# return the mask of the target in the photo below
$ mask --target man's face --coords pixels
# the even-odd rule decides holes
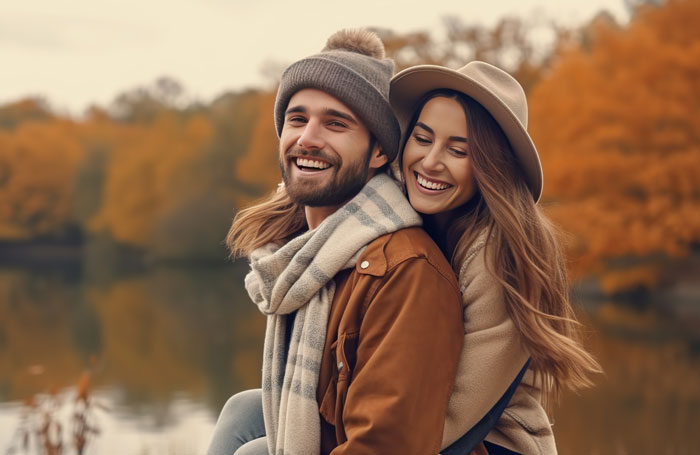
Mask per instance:
[[[369,130],[349,108],[331,95],[316,89],[303,89],[292,96],[285,114],[280,140],[280,167],[287,192],[294,202],[313,207],[322,207],[340,205],[355,196],[367,182],[369,173],[371,155]]]

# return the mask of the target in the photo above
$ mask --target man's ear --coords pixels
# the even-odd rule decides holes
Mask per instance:
[[[388,157],[384,153],[381,148],[380,144],[375,144],[372,150],[369,164],[369,168],[374,169],[379,169],[388,162]]]

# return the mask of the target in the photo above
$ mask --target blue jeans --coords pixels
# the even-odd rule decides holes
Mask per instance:
[[[268,455],[262,407],[262,396],[261,389],[253,389],[234,394],[225,404],[217,421],[207,455]]]

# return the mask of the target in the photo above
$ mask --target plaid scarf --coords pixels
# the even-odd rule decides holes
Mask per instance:
[[[252,300],[268,318],[264,346],[262,395],[264,417],[269,453],[275,455],[317,455],[320,451],[320,417],[316,398],[321,359],[326,337],[329,312],[335,289],[334,276],[342,270],[354,267],[357,259],[367,245],[380,236],[405,228],[421,224],[421,219],[409,204],[398,184],[386,174],[379,174],[370,180],[358,195],[323,221],[316,229],[306,232],[281,247],[269,244],[251,253],[251,270],[245,280],[246,288]],[[286,347],[286,315],[295,311],[296,315],[293,326],[290,345]]]

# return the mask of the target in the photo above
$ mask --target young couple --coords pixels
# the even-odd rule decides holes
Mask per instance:
[[[537,206],[543,180],[539,158],[527,131],[527,103],[518,81],[499,69],[477,60],[457,70],[425,65],[406,69],[392,78],[393,67],[378,36],[365,30],[345,30],[332,35],[322,52],[291,64],[282,75],[274,110],[283,185],[265,201],[237,214],[227,240],[233,254],[250,258],[251,271],[244,280],[251,299],[267,317],[261,388],[238,393],[227,402],[216,425],[208,455],[445,454],[556,454],[546,403],[564,387],[576,389],[590,384],[588,375],[600,368],[577,340],[577,323],[569,301],[564,261],[551,226]]]

